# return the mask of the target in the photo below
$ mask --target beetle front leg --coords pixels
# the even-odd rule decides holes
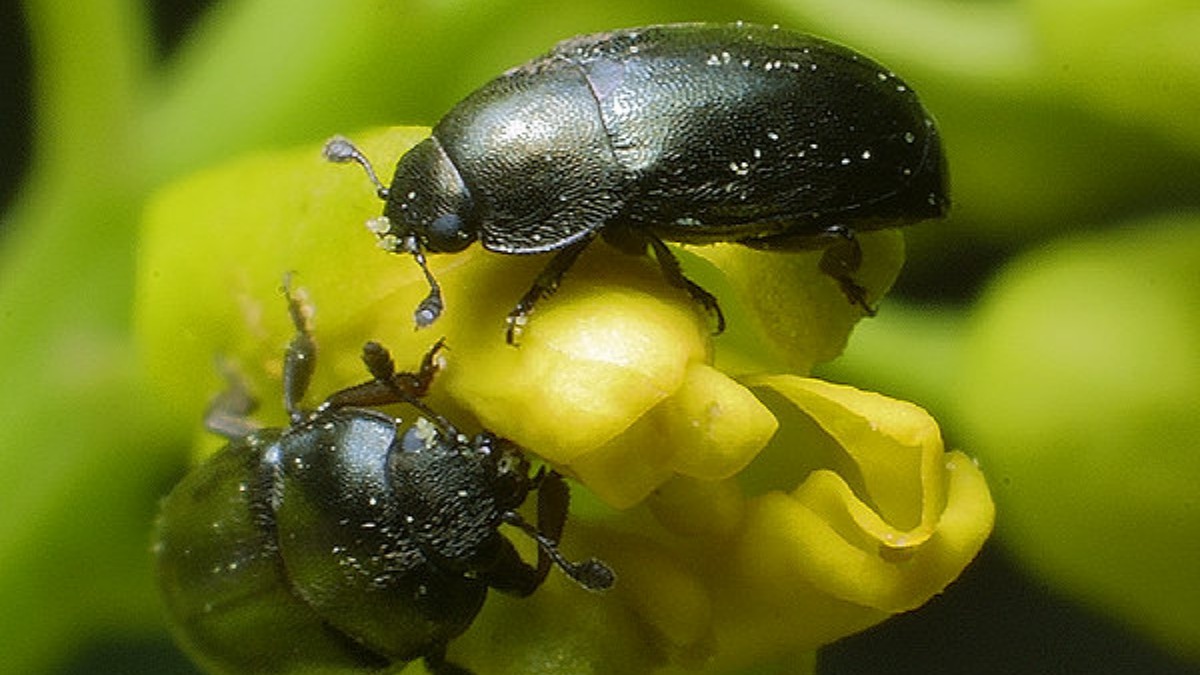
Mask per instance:
[[[647,238],[665,278],[674,286],[686,290],[692,299],[703,307],[711,315],[715,317],[716,327],[712,334],[719,335],[725,331],[725,319],[717,300],[713,295],[684,275],[678,259],[662,240],[649,234]]]
[[[492,588],[519,597],[528,597],[545,581],[549,568],[544,572],[531,566],[522,559],[510,541],[500,536],[500,545],[494,563],[485,570],[477,571],[479,578]]]
[[[516,341],[538,301],[553,294],[557,289],[563,276],[575,262],[584,249],[590,244],[594,237],[589,235],[558,251],[546,266],[535,279],[533,284],[508,315],[506,319],[506,343],[516,346]]]
[[[445,338],[440,338],[425,354],[417,372],[397,372],[389,351],[379,343],[372,341],[365,343],[363,348],[362,361],[375,380],[398,392],[397,396],[399,400],[408,400],[425,396],[439,368],[436,356],[445,347]]]
[[[445,338],[437,341],[424,356],[417,372],[397,372],[389,351],[377,342],[371,341],[364,344],[362,360],[374,379],[369,381],[337,391],[330,395],[321,406],[322,410],[350,407],[374,407],[399,403],[409,404],[435,423],[449,437],[456,437],[459,430],[444,417],[427,406],[421,399],[427,392],[439,368],[436,356],[444,347]]]
[[[298,423],[306,414],[299,406],[311,380],[315,368],[316,346],[308,326],[309,308],[299,293],[292,291],[290,273],[284,276],[281,289],[287,302],[290,318],[295,332],[285,352],[283,371],[283,398],[284,406],[293,424]],[[221,362],[218,366],[227,382],[226,389],[211,401],[204,417],[205,427],[212,432],[230,439],[243,438],[261,427],[247,418],[257,406],[257,402],[250,394],[241,375],[229,363]]]

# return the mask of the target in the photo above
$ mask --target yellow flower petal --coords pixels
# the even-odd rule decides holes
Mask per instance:
[[[956,577],[978,550],[990,532],[994,515],[990,494],[978,468],[960,453],[945,453],[935,421],[915,405],[851,388],[790,375],[755,378],[750,384],[775,389],[811,417],[847,452],[855,472],[846,477],[825,469],[815,471],[790,494],[770,493],[754,500],[741,543],[749,568],[776,583],[804,582],[849,603],[894,613],[918,606]]]
[[[733,534],[740,525],[745,513],[745,498],[737,479],[715,481],[701,480],[684,476],[677,476],[655,490],[646,503],[656,520],[673,533],[688,536],[706,536],[722,538]]]
[[[768,442],[778,426],[775,417],[748,389],[712,367],[701,363],[693,363],[688,370],[686,380],[675,395],[663,403],[662,416],[671,423],[665,428],[661,442],[681,449],[673,464],[675,471],[682,475],[711,480],[727,478],[742,470]]]
[[[681,449],[664,442],[659,431],[660,417],[656,409],[645,416],[617,438],[573,461],[565,470],[586,486],[608,505],[617,509],[627,509],[639,503],[654,490],[672,477],[674,457]]]
[[[716,672],[726,672],[816,648],[922,604],[956,578],[976,554],[993,527],[994,511],[987,485],[977,466],[960,452],[945,452],[936,423],[917,406],[868,392],[792,375],[752,377],[747,384],[777,391],[815,424],[809,429],[785,417],[786,443],[826,435],[841,452],[825,468],[801,469],[798,483],[745,498],[737,480],[711,482],[678,476],[659,487],[646,501],[655,523],[676,536],[664,538],[650,522],[636,517],[622,522],[655,539],[657,553],[696,578],[711,609],[711,628],[703,631],[692,625],[686,634],[705,638],[694,649],[711,656],[710,667]],[[621,579],[622,592],[639,599],[629,604],[648,625],[662,612],[656,605],[654,581],[637,576]],[[683,451],[662,451],[649,433],[638,450],[625,457],[634,474],[644,471],[641,453],[662,452],[650,459],[662,476]],[[809,445],[770,457],[767,471],[775,481],[786,480],[790,469],[773,463],[780,460],[802,467],[812,462]],[[625,532],[617,556],[645,549]],[[655,640],[672,629],[659,615]],[[607,478],[617,484],[619,471]]]
[[[714,480],[732,476],[746,466],[771,438],[777,426],[774,415],[743,386],[722,373],[702,363],[692,362],[687,369],[682,382],[675,393],[649,412],[621,435],[593,450],[564,463],[566,468],[607,503],[618,508],[627,508],[639,502],[676,474]]]
[[[621,571],[618,584],[613,591],[623,603],[630,607],[654,634],[657,642],[669,650],[673,661],[701,666],[713,647],[713,609],[709,593],[703,581],[687,561],[678,559],[667,546],[651,538],[625,533],[596,536],[595,541],[611,553],[608,562]]]
[[[778,363],[788,372],[809,373],[814,364],[831,360],[840,355],[853,328],[865,315],[861,308],[849,302],[836,282],[818,269],[822,251],[761,251],[734,244],[687,247],[689,252],[710,262],[719,269],[732,292],[722,296],[722,306],[737,311],[736,320],[730,322],[728,342],[749,354],[721,357],[739,366],[747,359],[758,364]],[[868,289],[869,301],[876,305],[898,276],[904,260],[904,236],[898,229],[859,233],[858,239],[863,250],[863,264],[854,279]]]
[[[661,274],[646,262],[597,245],[596,255],[585,255],[559,293],[543,301],[522,335],[518,349],[507,345],[486,329],[457,339],[455,368],[447,370],[441,382],[454,397],[464,403],[487,427],[532,449],[554,463],[570,464],[581,454],[603,446],[684,385],[691,362],[707,359],[710,342],[703,316],[686,295],[669,291],[660,294]],[[498,320],[510,309],[502,304]]]

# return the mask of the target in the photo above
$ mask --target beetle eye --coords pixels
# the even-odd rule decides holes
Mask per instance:
[[[462,217],[455,213],[446,213],[439,216],[430,223],[426,229],[427,243],[427,249],[438,252],[456,252],[465,248],[471,243],[471,239],[464,230]]]

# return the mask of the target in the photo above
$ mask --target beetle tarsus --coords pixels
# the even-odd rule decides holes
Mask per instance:
[[[513,346],[518,346],[519,338],[528,322],[529,315],[532,310],[532,306],[526,307],[523,300],[506,316],[506,328],[505,335],[507,344]]]
[[[834,277],[850,304],[855,305],[862,309],[867,317],[874,317],[877,313],[877,309],[869,304],[867,300],[867,290],[862,286],[849,277]]]
[[[654,252],[655,257],[667,281],[672,285],[687,291],[689,295],[695,302],[699,303],[714,320],[715,328],[712,335],[719,335],[725,331],[726,322],[716,297],[694,282],[685,275],[677,258],[662,240],[652,235],[647,235],[646,238]]]
[[[506,318],[506,343],[515,347],[519,337],[538,301],[553,294],[557,289],[563,277],[586,247],[590,244],[594,237],[589,235],[558,251],[536,278],[531,286]]]

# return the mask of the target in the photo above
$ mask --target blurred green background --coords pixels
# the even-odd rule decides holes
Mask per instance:
[[[0,397],[0,671],[18,673],[194,673],[166,637],[149,573],[148,532],[157,499],[180,477],[195,428],[174,429],[140,379],[130,328],[134,257],[141,206],[157,186],[250,150],[295,146],[371,125],[432,123],[457,99],[495,74],[576,33],[657,22],[743,19],[817,33],[861,50],[892,67],[919,91],[946,135],[956,205],[950,219],[909,229],[909,261],[898,287],[823,375],[921,403],[941,419],[949,444],[979,457],[999,504],[996,536],[962,579],[928,606],[822,651],[822,673],[1200,673],[1200,284],[1200,7],[1192,0],[744,0],[612,0],[568,3],[521,0],[211,0],[0,3],[0,60],[5,86],[0,173]]]

